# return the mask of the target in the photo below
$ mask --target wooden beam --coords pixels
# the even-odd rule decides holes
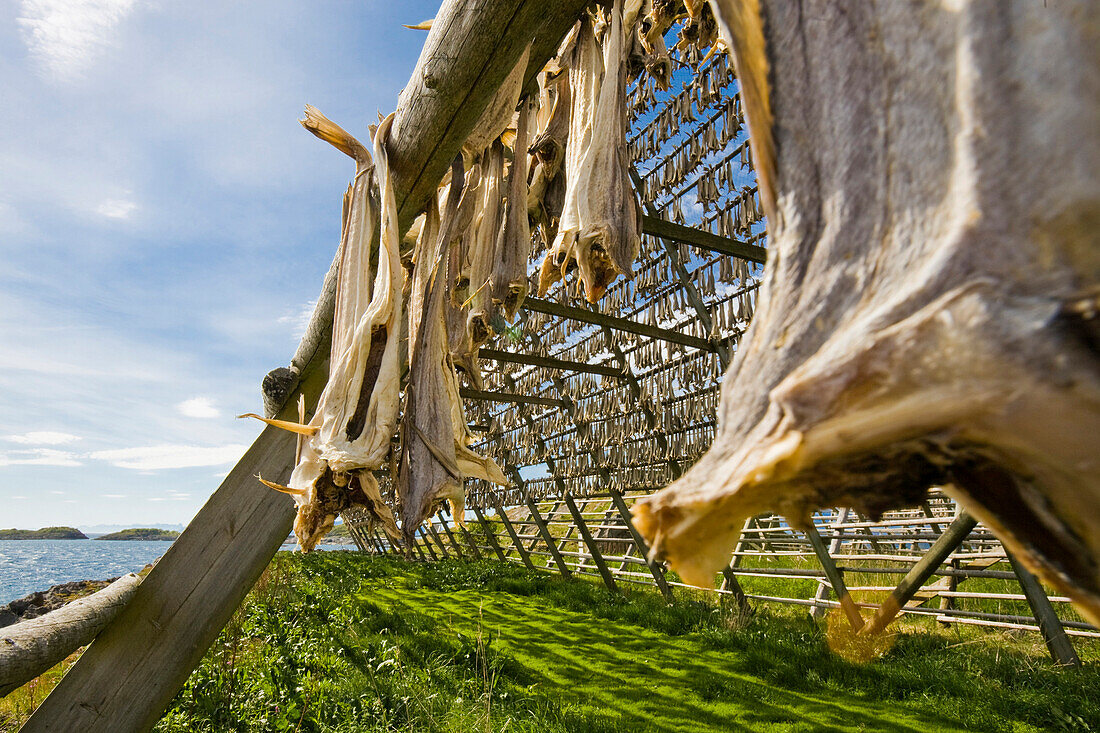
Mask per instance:
[[[615,508],[628,530],[633,540],[635,546],[650,571],[659,590],[667,601],[671,602],[675,599],[665,577],[664,568],[650,558],[649,547],[632,523],[630,512],[620,492],[612,488],[609,493]]]
[[[528,553],[524,547],[504,509],[495,497],[491,497],[494,507],[506,530],[512,540],[513,544],[525,566],[532,571],[536,569]]]
[[[94,641],[23,727],[25,731],[68,730],[101,731],[148,730],[157,720],[289,534],[296,509],[289,496],[265,488],[254,476],[261,471],[266,478],[283,484],[290,478],[296,435],[267,426],[136,591],[133,599]],[[277,416],[297,421],[296,395],[305,394],[307,405],[314,406],[327,377],[328,339],[320,338],[314,356],[306,363],[301,379]]]
[[[522,394],[484,391],[468,388],[460,388],[460,394],[462,398],[486,401],[519,404],[533,404],[558,407],[563,407],[565,403],[561,400]]]
[[[838,569],[822,539],[811,519],[806,531],[812,547],[820,562],[827,578],[837,596],[837,600],[844,612],[853,630],[860,631],[864,626],[864,621],[861,613],[850,596],[843,578],[842,572]]]
[[[578,509],[571,495],[565,494],[564,500],[573,518],[575,524],[585,544],[588,548],[590,555],[598,570],[606,586],[613,591],[618,591],[617,585],[583,517]]]
[[[767,252],[765,247],[745,243],[691,227],[670,222],[653,215],[642,214],[642,233],[691,245],[717,253],[724,254],[760,264],[765,264]]]
[[[563,577],[567,579],[571,578],[571,573],[560,552],[556,542],[551,534],[545,521],[541,516],[534,501],[530,497],[526,497],[526,504],[529,510],[538,530],[554,561]]]
[[[584,363],[534,355],[516,353],[484,348],[480,348],[479,353],[480,358],[494,361],[516,363],[536,366],[553,369],[589,373],[623,379],[625,375],[621,369],[602,365]]]
[[[530,43],[532,49],[524,79],[531,80],[557,50],[557,46],[588,4],[588,0],[558,0],[550,4],[542,0],[447,0],[437,13],[412,76],[400,96],[390,138],[390,155],[402,232],[413,222],[437,187],[489,103]]]
[[[883,631],[897,614],[948,557],[966,538],[977,524],[976,520],[965,511],[961,511],[958,516],[926,553],[903,578],[878,610],[873,620],[864,627],[860,633],[869,635]]]
[[[523,308],[532,311],[597,325],[603,325],[623,331],[679,344],[706,351],[715,351],[714,345],[708,340],[671,330],[648,325],[627,319],[612,316],[585,308],[576,307],[544,300],[536,297],[528,296],[524,301]]]
[[[1037,621],[1049,652],[1057,664],[1065,666],[1080,667],[1081,662],[1060,620],[1057,616],[1049,600],[1038,579],[1006,549],[1007,556]]]
[[[495,533],[478,506],[473,506],[472,510],[486,536],[488,543],[502,562],[506,561],[506,557],[497,540]]]

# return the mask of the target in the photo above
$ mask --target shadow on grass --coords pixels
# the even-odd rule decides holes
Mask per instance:
[[[422,589],[403,591],[380,589],[376,595],[387,600],[391,611],[400,614],[424,614],[446,623],[448,630],[462,634],[474,634],[478,624],[494,638],[494,645],[526,668],[541,693],[559,697],[625,730],[697,731],[704,730],[845,730],[922,731],[933,729],[962,729],[960,721],[896,710],[849,695],[837,695],[832,699],[788,690],[743,670],[735,654],[706,648],[697,638],[671,637],[637,626],[595,620],[571,611],[539,604],[534,598],[481,596],[477,591],[463,590],[444,593]]]

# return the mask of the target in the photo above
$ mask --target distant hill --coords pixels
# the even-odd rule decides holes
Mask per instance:
[[[179,532],[154,528],[131,528],[108,534],[95,537],[94,540],[118,540],[149,541],[172,540],[176,539],[180,534]]]
[[[89,539],[86,535],[76,528],[70,527],[47,527],[37,530],[5,529],[0,530],[0,540],[30,540],[53,539]]]
[[[121,531],[134,527],[134,524],[112,524],[83,525],[78,528],[90,537]],[[184,525],[179,523],[149,523],[141,525],[144,527],[163,529],[183,532]]]

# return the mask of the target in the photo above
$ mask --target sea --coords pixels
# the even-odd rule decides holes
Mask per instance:
[[[83,580],[102,580],[141,570],[146,565],[160,558],[171,547],[172,541],[53,540],[0,540],[0,605],[58,584]],[[355,545],[318,545],[319,550],[356,550]],[[294,545],[284,545],[281,550],[293,550]]]

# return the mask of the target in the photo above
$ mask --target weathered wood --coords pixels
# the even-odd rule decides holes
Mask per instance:
[[[524,547],[504,509],[494,496],[492,499],[494,507],[513,543],[513,547],[517,550],[524,565],[529,569],[534,570],[535,567],[531,560],[530,555]]]
[[[466,399],[517,404],[532,404],[561,407],[565,404],[562,400],[514,393],[492,392],[467,388],[460,388],[460,396]]]
[[[824,582],[820,582],[815,593],[815,601],[823,601],[828,600],[830,591],[830,586]],[[827,553],[830,558],[839,551],[841,544],[841,540],[838,529],[834,529],[838,534],[830,542]],[[840,510],[834,525],[838,526],[846,522],[850,513],[850,508],[845,507]],[[811,610],[811,615],[818,619],[823,616],[827,608],[825,605],[814,605]]]
[[[565,494],[564,500],[573,518],[575,524],[606,586],[613,591],[618,591],[617,585],[600,551],[571,495]]]
[[[596,374],[620,379],[625,378],[622,369],[596,364],[589,364],[529,354],[516,353],[485,348],[480,348],[479,353],[480,358],[494,361],[515,363],[538,366],[543,368]]]
[[[501,548],[491,525],[486,519],[480,509],[475,505],[472,509],[487,539],[488,543],[498,557],[502,562],[506,560],[506,556]]]
[[[90,643],[95,637],[131,599],[141,581],[136,574],[128,574],[92,595],[71,602],[42,616],[17,623],[0,630],[0,698],[59,663],[80,647]]]
[[[691,227],[669,222],[651,213],[642,215],[642,233],[677,242],[681,242],[716,253],[723,254],[761,264],[765,264],[767,251],[765,247],[749,244]]]
[[[874,618],[860,632],[866,634],[873,634],[881,632],[921,587],[966,538],[977,524],[977,520],[963,510],[927,552],[904,577],[876,613]]]
[[[858,608],[850,596],[845,583],[842,572],[838,569],[815,526],[810,522],[806,529],[806,534],[810,541],[816,556],[821,564],[827,578],[837,596],[837,600],[844,612],[852,628],[858,632],[864,625],[864,620]]]
[[[295,508],[291,498],[262,486],[254,476],[261,471],[267,479],[285,483],[293,466],[295,435],[267,426],[137,590],[132,600],[96,639],[23,727],[28,732],[51,730],[137,731],[150,729],[290,533]],[[278,417],[297,420],[296,397],[301,392],[310,406],[315,404],[328,374],[323,366],[328,351],[323,338],[296,389],[289,396]]]
[[[548,550],[563,577],[567,579],[571,578],[571,573],[560,552],[556,542],[551,534],[545,521],[541,516],[535,503],[529,496],[526,500],[526,504]]]
[[[678,332],[602,313],[586,308],[571,306],[528,296],[524,302],[524,309],[587,323],[607,326],[618,330],[708,351],[714,351],[715,347],[710,341]]]
[[[585,6],[588,0],[560,0],[551,4],[537,0],[447,0],[437,13],[416,67],[399,100],[391,136],[391,155],[401,228],[405,229],[422,209],[478,121],[490,100],[530,44],[531,50],[525,78],[529,80],[543,67]]]
[[[649,548],[634,526],[631,520],[629,509],[620,493],[612,488],[609,492],[613,505],[621,520],[629,531],[635,547],[651,574],[658,589],[670,603],[674,600],[671,589],[666,580],[663,566],[650,558]]]
[[[1008,558],[1037,621],[1049,652],[1057,663],[1064,666],[1081,667],[1081,662],[1061,622],[1055,613],[1047,596],[1038,579],[1009,552]]]
[[[443,558],[449,558],[451,553],[448,550],[442,538],[434,528],[430,521],[425,522],[424,526],[430,536],[439,548]],[[456,556],[461,557],[461,552],[458,552]]]

